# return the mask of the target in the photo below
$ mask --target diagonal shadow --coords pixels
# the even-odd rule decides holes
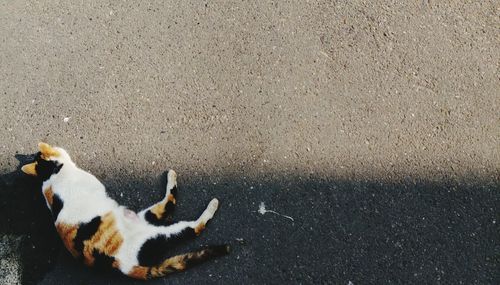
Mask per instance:
[[[178,205],[175,216],[179,220],[191,219],[198,215],[212,196],[220,199],[221,207],[204,235],[176,250],[181,253],[204,244],[230,242],[234,250],[229,256],[167,278],[170,284],[230,284],[285,283],[298,284],[335,283],[395,283],[416,284],[433,282],[493,284],[499,260],[499,218],[500,186],[497,180],[463,179],[459,181],[428,182],[415,179],[397,183],[384,183],[376,181],[356,181],[314,177],[285,176],[268,173],[257,179],[230,176],[226,177],[184,176],[180,172]],[[1,213],[3,217],[0,233],[26,234],[22,249],[23,284],[83,283],[96,284],[122,283],[129,284],[144,284],[130,279],[95,272],[74,261],[61,247],[41,195],[36,181],[16,172],[2,175],[0,181]],[[162,196],[164,176],[153,181],[122,178],[120,174],[110,173],[104,181],[110,196],[136,211],[155,202]],[[293,218],[293,220],[268,212],[264,214],[257,212],[262,202],[270,209]],[[157,279],[148,284],[164,284],[165,279]]]
[[[24,164],[33,160],[34,155],[16,155],[16,159],[20,162],[19,165],[15,171],[0,176],[0,217],[0,235],[6,234],[19,236],[23,236],[21,241],[20,252],[22,264],[22,278],[23,284],[32,284],[39,280],[54,266],[58,253],[61,248],[61,244],[55,230],[50,213],[47,209],[41,190],[41,182],[35,178],[21,174],[20,167]]]

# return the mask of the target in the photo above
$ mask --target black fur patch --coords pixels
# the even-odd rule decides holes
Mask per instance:
[[[89,239],[92,238],[97,231],[101,223],[101,217],[97,216],[87,223],[80,224],[80,225],[74,240],[74,246],[77,251],[81,253],[83,251],[84,245],[84,241]]]
[[[154,214],[149,210],[145,213],[145,217],[144,215],[146,221],[153,225],[160,226],[160,225],[164,225],[166,223],[162,220],[164,219],[158,219],[155,214]]]
[[[170,191],[171,194],[175,197],[177,197],[177,192],[178,192],[177,190],[177,186],[174,186]]]
[[[56,220],[59,214],[63,207],[63,202],[56,193],[53,197],[53,202],[51,207],[52,215],[54,221]]]
[[[227,245],[217,245],[213,246],[210,246],[204,249],[203,250],[201,254],[197,254],[191,258],[186,258],[184,261],[187,269],[188,268],[189,268],[199,264],[209,259],[225,255],[229,253],[229,246]]]
[[[94,250],[92,256],[93,254],[94,260],[94,267],[95,267],[102,270],[107,270],[112,268],[112,265],[115,260],[115,258],[107,255],[96,250]]]
[[[173,248],[180,243],[186,240],[196,237],[194,229],[190,228],[186,228],[179,233],[168,238],[164,235],[159,235],[153,238],[148,239],[142,246],[138,254],[138,260],[140,265],[145,266],[154,266],[160,264],[164,260],[164,256],[166,252],[169,248]]]
[[[165,206],[165,211],[163,217],[168,217],[172,216],[173,213],[175,209],[175,205],[172,201],[168,201]]]
[[[115,260],[115,258],[107,255],[96,250],[93,251],[94,263],[94,267],[98,269],[99,270],[106,272],[111,272],[115,271],[118,273],[120,273],[119,269],[113,267],[113,264]]]
[[[163,260],[163,256],[162,256],[165,252],[165,248],[168,243],[166,236],[162,235],[152,238],[148,239],[142,246],[138,254],[138,260],[140,265],[147,266],[154,266],[160,264]]]
[[[175,205],[172,201],[168,201],[165,206],[165,210],[161,218],[157,218],[157,216],[149,210],[145,213],[144,217],[146,221],[153,225],[159,226],[164,225],[169,225],[173,223],[172,217],[173,211],[174,213]]]
[[[230,247],[228,244],[225,244],[221,245],[209,246],[208,249],[211,252],[212,256],[222,256],[230,253]]]
[[[64,165],[55,161],[49,161],[42,159],[40,155],[38,153],[36,158],[37,164],[35,168],[37,175],[37,177],[43,181],[44,181],[49,179],[51,175],[56,174],[58,173],[63,166]]]

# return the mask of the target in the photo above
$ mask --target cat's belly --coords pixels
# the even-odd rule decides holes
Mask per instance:
[[[93,196],[87,195],[82,195],[82,197],[78,199],[72,196],[68,197],[63,197],[63,206],[57,220],[59,222],[63,222],[69,224],[77,224],[89,221],[97,216],[101,216],[117,208],[118,206],[115,201],[110,199],[106,197]]]
[[[134,222],[134,221],[136,222],[140,221],[140,219],[138,215],[133,211],[128,209],[124,209],[124,217],[128,220]]]

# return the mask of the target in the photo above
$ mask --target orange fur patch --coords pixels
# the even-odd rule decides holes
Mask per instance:
[[[158,203],[153,207],[149,210],[156,216],[157,219],[161,219],[163,215],[165,212],[165,208],[168,202],[172,202],[175,206],[176,203],[176,200],[173,194],[169,194],[167,197],[167,201]]]
[[[199,226],[198,224],[194,230],[196,235],[199,235],[201,232],[202,231],[205,229],[205,225],[204,223],[200,223]]]
[[[149,268],[148,267],[140,266],[134,266],[128,274],[128,276],[133,277],[131,278],[141,279],[145,280],[148,279],[148,272]]]
[[[59,224],[56,224],[56,229],[60,236],[65,246],[70,252],[74,257],[78,257],[80,254],[75,250],[74,245],[74,239],[76,236],[78,230],[78,226],[61,223],[57,223]]]
[[[42,155],[41,155],[43,159],[50,159],[48,158],[52,156],[56,157],[60,155],[58,151],[54,149],[49,145],[45,143],[41,142],[38,145],[40,151]]]
[[[181,271],[186,269],[186,260],[193,256],[191,254],[182,254],[184,255],[179,255],[166,259],[163,263],[158,266],[149,267],[143,266],[134,266],[128,274],[128,276],[133,278],[146,280],[147,279],[157,277],[161,277],[166,275],[177,271]]]
[[[48,206],[52,206],[54,193],[53,192],[51,187],[50,186],[43,191],[44,197],[45,197],[47,202],[50,205]]]
[[[37,175],[36,168],[37,162],[35,162],[28,164],[24,165],[21,169],[26,174],[35,176]]]
[[[171,202],[175,205],[176,204],[176,200],[173,194],[169,194],[167,198],[167,201]]]
[[[162,217],[165,211],[166,202],[161,202],[157,204],[150,210],[159,220]]]
[[[180,255],[169,259],[163,264],[162,263],[162,267],[171,267],[176,269],[177,270],[186,270],[185,257],[184,255]]]
[[[102,221],[97,231],[91,239],[84,241],[84,246],[83,253],[85,264],[89,265],[93,265],[94,261],[93,252],[95,250],[108,256],[114,256],[123,243],[123,237],[119,231],[116,225],[116,218],[112,213],[108,213],[102,217]]]

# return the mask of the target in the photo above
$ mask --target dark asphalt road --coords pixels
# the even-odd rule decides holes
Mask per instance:
[[[218,197],[222,205],[204,235],[172,252],[179,253],[202,245],[229,242],[233,247],[230,255],[181,273],[153,281],[147,284],[346,284],[416,284],[431,283],[454,284],[493,284],[497,282],[499,236],[498,231],[499,185],[488,181],[477,182],[429,183],[409,180],[401,184],[387,184],[370,181],[341,181],[312,177],[287,177],[266,175],[259,181],[236,177],[186,177],[179,174],[180,189],[176,217],[181,220],[196,217],[212,197]],[[39,200],[34,199],[35,187],[26,177],[11,174],[2,176],[1,197],[3,222],[2,233],[28,234],[23,244],[24,283],[55,284],[91,284],[144,284],[138,281],[94,271],[74,261],[61,245]],[[162,196],[164,175],[150,181],[109,178],[107,182],[109,194],[117,200],[135,210],[148,205]],[[261,202],[265,202],[266,208],[293,217],[294,221],[272,213],[261,214],[257,212]]]

